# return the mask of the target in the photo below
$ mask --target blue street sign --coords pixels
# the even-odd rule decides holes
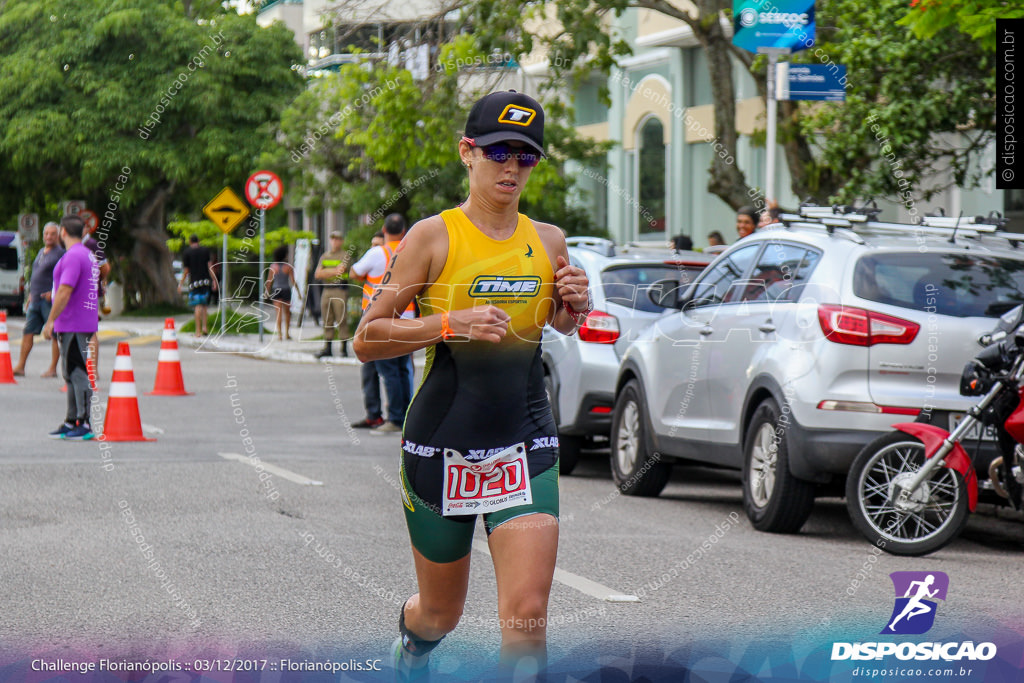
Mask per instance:
[[[786,48],[794,52],[813,46],[815,33],[815,12],[813,0],[734,0],[734,31],[733,44],[751,52],[758,52],[758,48]]]
[[[829,64],[798,64],[780,63],[777,68],[777,99],[782,100],[816,100],[845,101],[846,69],[845,65]]]

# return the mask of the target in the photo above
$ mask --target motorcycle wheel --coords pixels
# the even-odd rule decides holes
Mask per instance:
[[[871,542],[891,554],[905,556],[921,556],[942,548],[960,533],[967,521],[968,505],[966,486],[960,474],[946,467],[938,467],[905,504],[898,505],[894,497],[901,490],[896,485],[911,479],[925,462],[925,447],[919,439],[902,432],[893,432],[870,442],[857,456],[848,475],[846,488],[848,512],[855,527]]]

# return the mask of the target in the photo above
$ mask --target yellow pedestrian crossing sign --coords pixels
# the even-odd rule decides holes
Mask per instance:
[[[203,208],[203,213],[225,234],[229,233],[249,216],[249,211],[244,202],[227,186]]]

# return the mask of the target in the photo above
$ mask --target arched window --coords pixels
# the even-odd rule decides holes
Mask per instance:
[[[637,137],[639,146],[637,180],[638,178],[636,218],[639,235],[654,234],[664,234],[666,223],[666,150],[663,124],[656,116],[649,116],[641,123]]]

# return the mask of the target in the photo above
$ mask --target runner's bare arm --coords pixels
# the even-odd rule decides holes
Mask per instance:
[[[571,335],[580,327],[574,318],[564,309],[563,301],[577,311],[585,311],[589,306],[589,281],[584,271],[579,267],[570,265],[564,235],[558,227],[550,224],[535,222],[535,226],[548,254],[551,259],[555,277],[554,302],[548,321],[551,326],[563,334]]]
[[[448,248],[447,233],[442,218],[435,216],[415,224],[402,242],[388,266],[380,286],[376,290],[356,332],[353,347],[360,361],[384,359],[407,354],[434,344],[442,339],[442,314],[437,314],[415,319],[400,319],[401,314],[417,294],[439,276],[446,260]],[[496,306],[484,306],[449,312],[448,323],[454,335],[496,342],[501,340],[507,330],[508,315]]]

